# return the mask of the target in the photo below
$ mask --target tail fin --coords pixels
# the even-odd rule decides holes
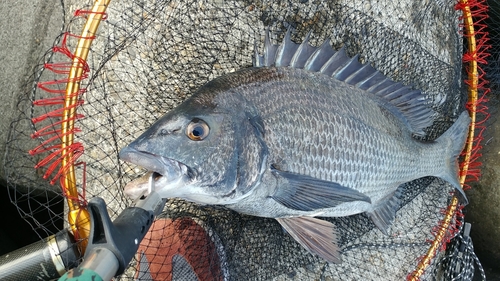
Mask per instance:
[[[436,141],[445,145],[452,145],[448,150],[448,154],[450,158],[445,162],[447,167],[444,168],[444,173],[439,176],[453,185],[456,189],[462,202],[467,205],[468,200],[459,182],[458,177],[459,171],[459,167],[457,159],[464,147],[466,139],[468,135],[468,130],[471,120],[468,113],[465,110],[459,117],[456,121],[443,135],[439,137]]]

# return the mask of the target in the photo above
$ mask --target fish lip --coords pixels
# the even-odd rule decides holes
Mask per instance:
[[[178,161],[172,159],[147,152],[138,150],[129,146],[125,146],[119,153],[119,158],[124,161],[134,164],[161,175],[162,176],[168,178],[169,182],[177,179],[180,177],[187,176],[188,178],[192,178],[194,173],[192,171],[189,167]]]

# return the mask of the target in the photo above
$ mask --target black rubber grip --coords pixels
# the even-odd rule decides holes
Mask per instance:
[[[32,280],[36,281],[45,280],[51,280],[59,277],[65,273],[67,269],[75,266],[79,258],[78,252],[67,230],[63,230],[57,234],[39,242],[34,243],[25,247],[4,255],[0,257],[0,280],[4,281]]]
[[[87,246],[86,253],[91,253],[93,249],[105,248],[111,251],[115,256],[119,265],[116,275],[122,274],[125,270],[127,266],[134,256],[139,246],[139,242],[143,239],[154,221],[154,214],[152,210],[148,210],[138,207],[129,207],[122,211],[118,217],[112,222],[107,211],[106,203],[101,197],[93,197],[88,204],[88,208],[91,218],[91,228],[89,242]],[[89,269],[93,270],[97,269],[91,264]]]

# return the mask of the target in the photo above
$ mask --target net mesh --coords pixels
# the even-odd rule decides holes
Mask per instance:
[[[489,33],[489,42],[491,47],[488,51],[489,55],[487,59],[487,65],[485,65],[486,77],[490,83],[490,87],[494,92],[498,91],[500,84],[500,52],[498,47],[500,46],[500,5],[494,1],[488,1],[488,6],[490,7],[487,12],[488,18],[484,20],[485,25],[487,26],[484,31]]]
[[[67,1],[68,16],[66,29],[42,59],[34,78],[33,89],[19,101],[19,116],[12,126],[5,165],[13,203],[29,200],[35,194],[48,199],[35,209],[19,209],[43,238],[53,232],[48,225],[68,226],[67,213],[52,212],[49,203],[70,196],[57,185],[64,167],[54,151],[60,148],[54,146],[61,136],[59,129],[63,96],[67,82],[79,82],[82,88],[75,93],[77,113],[74,117],[75,144],[73,148],[78,194],[74,199],[84,207],[87,199],[97,196],[104,198],[111,216],[115,217],[132,203],[123,193],[123,186],[146,171],[118,160],[118,151],[133,140],[161,116],[179,104],[206,82],[223,74],[251,66],[254,45],[262,51],[266,27],[270,30],[274,44],[279,43],[290,26],[294,29],[292,40],[299,43],[312,30],[311,44],[317,46],[329,37],[335,50],[344,47],[349,56],[359,54],[361,63],[368,62],[390,78],[423,91],[438,114],[433,125],[427,129],[426,139],[431,140],[441,135],[464,109],[468,98],[463,63],[462,12],[455,1],[385,1],[381,0],[361,1],[197,1],[128,0],[109,3],[86,60],[77,66],[84,72],[72,81],[67,80],[83,25],[91,15],[92,2]],[[435,239],[452,198],[453,187],[437,178],[423,178],[404,185],[403,199],[389,236],[383,235],[365,214],[327,219],[339,227],[342,264],[330,264],[306,251],[285,232],[275,220],[247,216],[216,206],[200,206],[180,200],[170,199],[165,210],[141,245],[140,252],[120,279],[185,280],[186,276],[196,276],[202,280],[400,280],[411,276]],[[428,281],[442,274],[444,251],[438,251],[438,257],[431,260],[421,278]],[[461,220],[452,220],[443,241],[448,241],[457,233]],[[36,221],[36,212],[49,212],[50,221]],[[55,185],[48,185],[42,177],[52,180]],[[488,70],[496,79],[498,73]]]

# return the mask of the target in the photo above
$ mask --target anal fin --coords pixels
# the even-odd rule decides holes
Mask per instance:
[[[402,194],[401,187],[397,187],[399,188],[387,199],[375,207],[373,211],[367,213],[379,230],[385,234],[385,235],[389,235],[388,229],[392,224],[395,218],[396,212],[400,205],[400,198]]]
[[[327,221],[311,217],[292,217],[290,218],[275,218],[281,225],[297,242],[311,253],[319,256],[329,262],[336,263],[341,263],[341,252],[337,242],[337,232],[334,225]]]

